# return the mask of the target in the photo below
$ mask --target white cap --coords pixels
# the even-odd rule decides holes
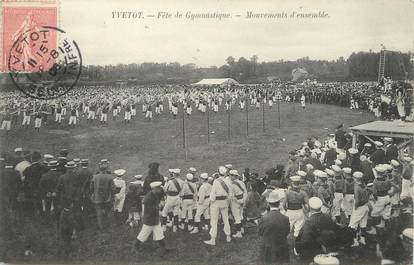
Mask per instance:
[[[229,174],[235,176],[239,176],[239,174],[237,170],[231,170],[230,169]]]
[[[352,173],[352,169],[348,167],[346,167],[342,169],[343,172],[347,174],[351,174]]]
[[[208,177],[208,173],[201,173],[200,176],[201,179],[208,179],[209,175]]]
[[[383,145],[383,143],[379,141],[375,141],[374,144],[379,147],[382,147]]]
[[[334,176],[335,174],[336,173],[332,170],[328,168],[325,169],[326,174],[328,174],[330,176]]]
[[[270,192],[268,198],[265,200],[270,203],[274,203],[279,201],[283,199],[284,197],[284,195],[280,193],[283,193],[281,192],[285,193],[282,190],[274,190]]]
[[[222,175],[226,174],[227,172],[227,171],[226,167],[222,166],[221,165],[218,169],[219,174]]]
[[[342,161],[338,159],[337,159],[333,162],[335,162],[335,165],[340,166],[342,165]]]
[[[189,171],[195,173],[197,171],[196,168],[192,167],[191,168],[190,166]]]
[[[371,147],[373,145],[370,143],[366,143],[365,142],[364,147]]]
[[[358,153],[358,150],[354,148],[350,148],[349,150],[348,148],[348,152],[353,155]]]
[[[175,169],[174,170],[173,168],[172,173],[176,174],[180,174],[181,172],[182,171],[178,168]]]
[[[296,182],[300,181],[301,179],[301,177],[297,175],[293,176],[291,176],[290,179],[291,181]]]
[[[174,169],[168,169],[169,174],[170,173],[173,173]]]
[[[23,150],[23,148],[19,147],[17,148],[16,149],[15,147],[14,152],[22,152]]]
[[[378,164],[375,168],[375,170],[379,173],[383,173],[388,169],[382,164]]]
[[[154,187],[159,187],[163,184],[162,183],[161,181],[154,181],[156,182],[151,182],[150,185],[151,189],[156,188]]]
[[[134,178],[137,179],[142,179],[143,175],[137,174],[139,175],[135,175]]]
[[[191,181],[191,179],[192,181],[194,177],[193,174],[189,173],[187,174],[186,175],[186,179]]]
[[[359,171],[357,171],[353,173],[353,177],[357,179],[361,179],[363,177],[363,173]]]
[[[55,157],[53,155],[49,154],[44,154],[44,158],[47,159],[52,159]]]
[[[126,172],[126,170],[122,169],[118,169],[114,171],[114,174],[118,176],[123,176]]]
[[[321,208],[323,203],[322,202],[320,198],[316,197],[311,197],[308,202],[310,208],[315,209],[313,210],[317,210]]]
[[[331,167],[333,171],[335,171],[337,173],[341,172],[343,170],[337,165],[332,165]]]
[[[408,163],[412,161],[413,160],[412,157],[408,156],[404,156],[403,159],[403,161],[408,162]]]
[[[314,170],[313,173],[314,176],[319,177],[322,171],[320,170]]]
[[[367,159],[368,158],[364,155],[361,155],[360,157],[360,161],[366,161]]]
[[[391,165],[394,167],[398,167],[400,164],[398,161],[393,159],[393,160],[390,161]]]
[[[314,166],[311,164],[307,164],[306,166],[307,170],[310,170],[314,169]]]
[[[224,166],[228,169],[232,169],[233,165],[232,167],[232,164],[227,164]]]
[[[391,142],[394,140],[390,137],[384,137],[383,140],[387,142]]]
[[[304,171],[301,170],[297,171],[297,175],[301,176],[299,177],[304,177],[308,174]]]
[[[338,265],[340,264],[339,259],[331,255],[327,255],[321,254],[316,256],[315,256],[313,260],[313,264],[318,265]]]
[[[320,176],[319,174],[319,178],[327,178],[328,176],[329,175],[325,172],[321,171]]]
[[[381,265],[392,265],[396,264],[395,261],[388,259],[381,259]]]

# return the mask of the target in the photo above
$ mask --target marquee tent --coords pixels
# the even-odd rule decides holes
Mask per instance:
[[[239,83],[235,80],[231,78],[206,78],[208,79],[203,79],[200,81],[191,85],[196,86],[207,86],[214,85],[225,86],[233,84],[234,85],[239,85]]]

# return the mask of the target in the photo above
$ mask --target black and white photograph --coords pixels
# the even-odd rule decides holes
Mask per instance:
[[[124,264],[253,265],[260,264],[293,265],[413,265],[414,127],[414,0],[202,0],[198,1],[182,0],[0,0],[0,264]]]

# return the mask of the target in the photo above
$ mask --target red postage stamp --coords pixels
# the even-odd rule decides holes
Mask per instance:
[[[56,47],[57,35],[46,36],[38,31],[43,26],[54,27],[58,27],[58,3],[55,1],[2,1],[1,16],[2,14],[2,29],[1,58],[2,63],[0,68],[2,72],[8,72],[9,60],[20,61],[20,64],[15,64],[15,71],[34,72],[40,68],[47,69],[55,62],[43,60],[42,55],[38,50],[41,49],[39,43],[45,47],[45,41],[47,38],[47,49],[52,49]],[[14,58],[10,58],[13,47],[16,51],[12,54]],[[15,45],[18,41],[21,45]],[[32,64],[36,61],[36,65]]]

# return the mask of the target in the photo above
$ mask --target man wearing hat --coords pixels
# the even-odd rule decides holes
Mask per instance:
[[[103,229],[108,215],[110,211],[112,204],[112,194],[114,187],[113,176],[109,173],[108,168],[109,164],[108,164],[107,160],[103,161],[101,160],[99,167],[99,172],[93,176],[90,184],[91,200],[94,204],[96,212],[97,218],[97,224],[99,229]]]
[[[126,193],[125,204],[125,208],[128,212],[128,218],[126,222],[128,224],[132,227],[137,224],[141,218],[142,214],[142,212],[143,180],[142,182],[143,175],[139,174],[134,176],[134,181],[130,182],[130,183],[127,194]]]
[[[368,205],[369,201],[369,194],[368,190],[366,186],[363,182],[363,173],[358,171],[353,173],[353,176],[355,180],[354,197],[354,209],[351,214],[349,223],[349,227],[354,230],[354,242],[353,246],[358,246],[360,243],[364,245],[366,244],[365,239],[369,209]]]
[[[321,210],[323,203],[318,197],[311,197],[308,202],[310,212],[309,213],[309,218],[306,220],[302,230],[295,242],[295,249],[299,254],[303,262],[310,263],[317,254],[321,254],[325,252],[326,248],[334,246],[336,237],[335,232],[335,225],[330,216],[322,213]]]
[[[333,196],[334,194],[332,209],[332,215],[335,219],[338,224],[340,224],[341,211],[341,207],[343,202],[344,196],[345,186],[345,182],[344,177],[350,176],[352,171],[351,168],[343,168],[342,173],[340,172],[335,172],[335,175],[333,180],[334,186],[334,191]]]
[[[124,180],[122,178],[126,172],[124,169],[118,169],[114,171],[115,176],[117,176],[113,179],[115,192],[114,193],[114,205],[113,205],[115,221],[117,225],[121,225],[121,213],[122,213],[125,200],[126,192],[126,184]]]
[[[231,194],[233,195],[230,199],[230,207],[234,220],[235,229],[236,233],[232,237],[238,238],[242,238],[241,227],[242,229],[243,209],[244,204],[247,194],[247,190],[243,182],[237,178],[240,176],[237,170],[233,169],[229,171],[231,186],[230,184]]]
[[[306,192],[300,189],[300,185],[301,177],[299,176],[290,176],[291,185],[286,192],[286,198],[284,202],[284,208],[286,211],[285,215],[289,218],[290,226],[290,230],[293,230],[294,237],[297,237],[299,234],[299,232],[302,227],[304,223],[305,217],[303,210],[307,203],[308,198]]]
[[[290,232],[289,218],[280,213],[281,202],[284,197],[284,190],[275,190],[270,192],[267,201],[270,207],[270,211],[265,214],[259,221],[258,228],[258,233],[261,238],[260,247],[259,259],[261,263],[267,263],[276,264],[289,262],[289,251],[287,237]]]
[[[322,212],[326,214],[329,213],[332,205],[333,196],[331,188],[329,187],[328,180],[328,174],[322,171],[319,177],[319,186],[317,192],[319,199],[322,201],[323,205],[321,207]]]
[[[28,197],[27,198],[31,205],[28,210],[32,211],[32,214],[37,213],[42,213],[43,209],[41,200],[38,188],[40,179],[42,174],[46,173],[47,169],[45,167],[41,162],[42,157],[39,152],[33,152],[31,158],[32,164],[23,171],[23,175],[27,184]]]
[[[198,194],[197,200],[196,213],[194,219],[194,227],[193,231],[190,232],[190,234],[194,234],[198,233],[202,226],[206,231],[208,228],[208,224],[210,220],[209,210],[210,200],[210,195],[212,186],[208,181],[208,177],[209,179],[208,173],[203,173],[199,175],[202,183],[199,189]],[[204,215],[205,223],[203,227],[200,223],[201,219],[201,215]]]
[[[145,196],[143,200],[144,208],[143,221],[142,219],[143,224],[135,242],[135,247],[137,251],[142,251],[143,243],[145,243],[148,239],[151,234],[154,241],[158,242],[159,245],[164,253],[168,251],[167,250],[165,244],[164,235],[163,230],[160,223],[160,219],[159,212],[160,214],[159,205],[161,200],[164,195],[164,191],[162,187],[162,182],[158,181],[150,182],[150,190]]]
[[[392,160],[397,160],[398,158],[398,148],[396,144],[394,143],[393,142],[393,138],[389,137],[384,137],[385,156],[385,160],[387,164],[388,163]]]
[[[231,233],[229,221],[229,215],[228,210],[229,204],[229,200],[232,196],[230,187],[231,183],[226,180],[227,168],[221,165],[218,170],[219,176],[218,178],[214,180],[211,191],[210,198],[211,206],[210,204],[211,218],[210,240],[203,242],[210,245],[216,245],[217,230],[218,222],[219,215],[221,215],[224,225],[224,232],[226,235],[226,241],[231,243]]]
[[[81,211],[82,189],[83,187],[76,175],[75,168],[77,167],[73,161],[70,161],[65,165],[66,169],[66,173],[62,175],[57,186],[57,190],[61,205],[61,212],[59,222],[59,236],[60,240],[59,245],[59,253],[63,258],[67,258],[71,249],[71,240],[76,230],[80,230]]]
[[[182,190],[180,195],[182,200],[181,205],[180,227],[179,225],[180,229],[184,229],[185,227],[184,221],[188,219],[188,226],[187,224],[188,231],[191,231],[193,227],[193,212],[195,199],[197,195],[197,189],[196,184],[192,182],[194,178],[193,174],[189,173],[186,175],[186,179],[183,183]]]
[[[180,169],[173,169],[172,173],[173,177],[167,181],[165,185],[164,190],[167,196],[164,207],[161,213],[161,224],[164,231],[166,230],[167,217],[170,211],[173,213],[173,232],[176,232],[179,224],[180,206],[180,196],[183,186],[183,180],[179,178],[181,171]],[[144,211],[145,213],[145,206]]]
[[[376,172],[376,178],[373,183],[373,190],[374,202],[372,211],[371,216],[377,220],[377,226],[382,228],[386,225],[384,221],[389,219],[391,215],[391,203],[389,195],[389,191],[391,188],[391,184],[385,176],[386,168],[384,164],[380,164],[375,167],[374,171]]]
[[[89,190],[91,181],[93,177],[93,176],[92,172],[88,169],[89,160],[87,159],[80,159],[80,166],[77,172],[78,177],[83,184],[82,205],[82,215],[84,220],[86,219],[87,215],[91,212],[93,208],[92,206],[89,198],[90,192]]]
[[[337,152],[335,146],[331,144],[330,146],[329,144],[329,150],[326,151],[324,158],[324,164],[328,167],[333,166],[331,165],[335,164],[335,161],[337,158],[338,153]]]
[[[386,159],[386,155],[384,150],[383,147],[383,143],[379,141],[375,141],[374,143],[376,148],[376,150],[372,153],[370,157],[370,161],[372,162],[372,167],[374,167],[378,165],[379,164],[384,164]]]
[[[43,205],[43,212],[44,212],[43,216],[45,221],[49,221],[52,216],[51,213],[52,209],[54,209],[55,213],[59,213],[59,208],[57,196],[57,186],[60,176],[56,169],[58,164],[57,160],[49,161],[48,166],[49,170],[43,174],[39,182],[39,187]],[[54,221],[57,221],[56,217],[59,217],[54,214]]]

